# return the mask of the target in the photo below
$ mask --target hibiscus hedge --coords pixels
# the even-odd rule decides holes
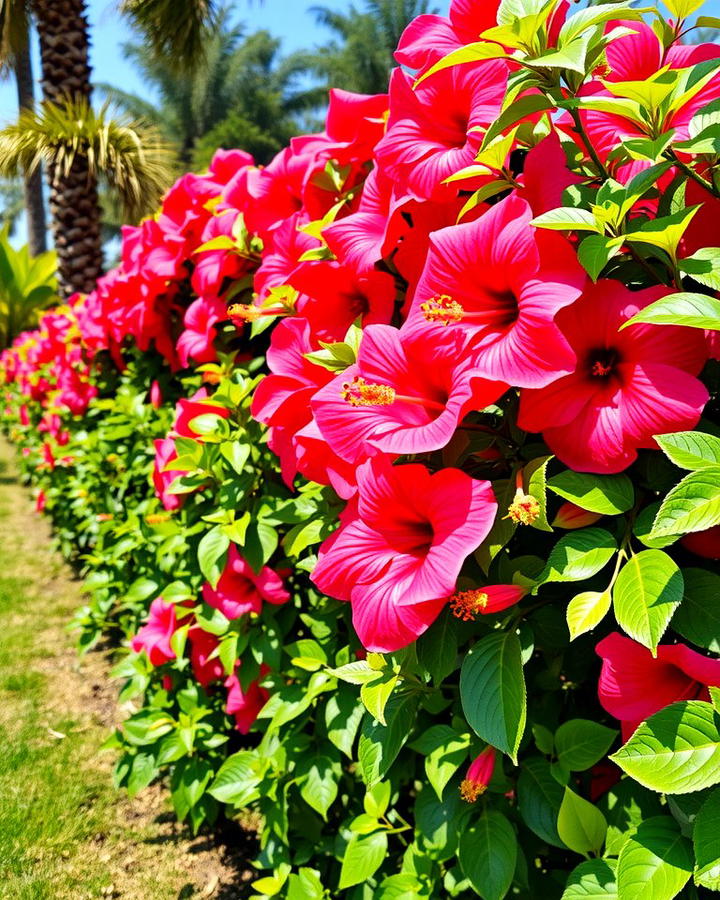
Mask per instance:
[[[387,97],[331,92],[325,132],[297,138],[264,169],[241,151],[218,151],[208,173],[180,178],[155,218],[123,231],[122,262],[88,294],[50,312],[2,356],[6,425],[64,552],[85,574],[89,600],[75,618],[83,649],[109,638],[122,648],[116,671],[134,711],[107,743],[117,751],[116,782],[133,793],[166,774],[175,809],[194,826],[251,814],[259,828],[257,895],[294,898],[579,897],[662,900],[720,890],[720,480],[717,339],[720,316],[720,46],[688,43],[696,26],[720,27],[720,21],[696,16],[698,0],[665,0],[671,17],[616,1],[573,11],[565,0],[452,0],[449,18],[421,15],[403,34]]]

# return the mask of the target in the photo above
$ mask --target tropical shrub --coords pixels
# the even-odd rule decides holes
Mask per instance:
[[[720,573],[720,423],[718,419],[720,46],[686,43],[696,26],[719,27],[690,0],[667,2],[672,18],[618,2],[574,10],[559,0],[453,1],[449,17],[420,16],[401,38],[387,97],[331,92],[325,132],[296,139],[262,169],[241,151],[217,152],[206,175],[185,175],[166,196],[158,216],[124,232],[122,262],[90,294],[48,314],[2,358],[7,426],[63,547],[86,575],[91,599],[76,617],[83,647],[109,636],[121,644],[116,672],[134,711],[107,743],[117,750],[116,782],[133,793],[166,774],[177,814],[197,828],[225,816],[258,824],[258,896],[375,898],[471,896],[669,898],[720,890],[716,820],[720,802]]]

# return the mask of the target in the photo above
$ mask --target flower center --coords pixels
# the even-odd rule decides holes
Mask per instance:
[[[469,779],[466,779],[461,782],[460,788],[460,792],[462,799],[470,803],[474,803],[486,790],[486,785]]]
[[[453,614],[463,621],[470,621],[487,606],[488,600],[488,594],[478,589],[474,589],[466,591],[458,592],[450,596],[450,607]]]
[[[610,348],[593,351],[590,355],[589,361],[590,367],[590,373],[593,377],[605,379],[609,377],[613,372],[619,360],[619,355],[616,350]]]
[[[468,311],[448,294],[437,294],[421,304],[420,309],[426,321],[446,325],[465,322],[478,326],[487,325],[503,328],[507,327],[518,319],[518,301],[512,291],[494,290],[485,287],[483,291],[487,299],[484,308],[473,311]]]
[[[508,509],[508,514],[504,518],[509,518],[517,524],[521,524],[528,525],[533,524],[540,514],[540,505],[536,498],[523,492],[522,488],[517,488],[514,498]]]
[[[421,304],[420,309],[427,322],[439,322],[446,326],[450,324],[462,321],[465,314],[464,308],[456,301],[455,302],[448,294],[434,295],[431,299]]]
[[[392,386],[380,383],[366,382],[362,376],[354,376],[352,382],[345,382],[342,386],[341,397],[353,407],[382,406],[388,406],[399,401],[421,406],[429,410],[441,412],[445,410],[444,404],[427,398],[398,394]]]

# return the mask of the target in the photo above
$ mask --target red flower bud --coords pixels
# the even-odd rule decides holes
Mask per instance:
[[[598,521],[603,515],[585,510],[575,504],[568,501],[562,504],[551,524],[552,526],[570,530],[581,528],[591,525]]]

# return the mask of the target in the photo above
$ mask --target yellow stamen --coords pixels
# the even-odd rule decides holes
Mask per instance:
[[[460,789],[460,793],[463,800],[470,803],[474,803],[486,790],[486,785],[466,779],[461,782]]]
[[[351,405],[356,407],[377,406],[384,406],[392,404],[396,398],[395,390],[388,385],[373,383],[366,383],[364,378],[360,376],[355,376],[352,381],[343,383],[341,395],[343,399]]]
[[[504,518],[509,518],[517,524],[531,525],[540,515],[540,503],[533,497],[524,493],[519,487],[508,510],[508,514]]]
[[[421,304],[420,309],[427,322],[438,322],[446,326],[452,323],[456,323],[461,321],[465,313],[464,308],[448,294],[434,295],[431,299]]]
[[[470,621],[487,606],[488,600],[488,594],[478,589],[454,593],[450,599],[450,606],[452,613],[463,621]]]
[[[154,514],[150,514],[145,517],[146,524],[157,524],[165,522],[169,520],[170,516],[166,513],[158,513]]]
[[[288,311],[284,308],[263,308],[255,306],[251,304],[235,303],[228,306],[227,311],[228,317],[241,320],[244,322],[252,323],[262,317],[273,316],[284,316],[288,315]]]

